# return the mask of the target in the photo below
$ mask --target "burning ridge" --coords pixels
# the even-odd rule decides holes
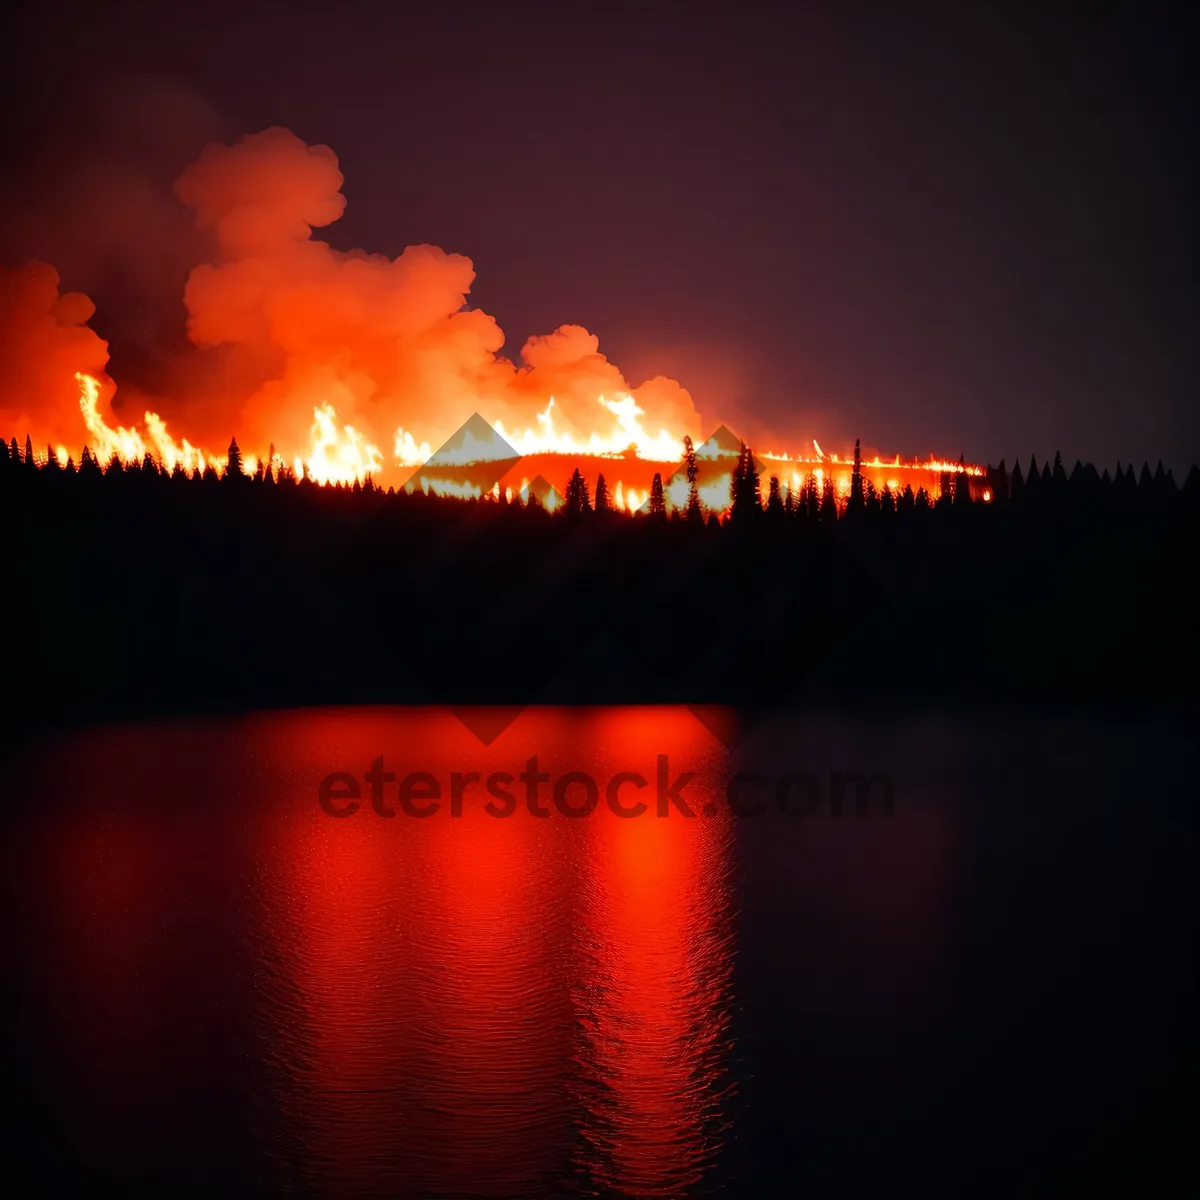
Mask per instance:
[[[109,345],[90,327],[95,305],[82,293],[61,293],[56,270],[40,262],[0,274],[0,350],[11,367],[0,385],[0,427],[25,434],[63,463],[84,449],[98,461],[140,462],[148,455],[168,471],[225,471],[227,438],[235,432],[245,446],[244,469],[286,472],[321,483],[406,482],[417,473],[447,494],[481,495],[502,483],[491,469],[455,479],[455,472],[513,458],[538,469],[503,483],[518,493],[539,472],[560,492],[569,476],[560,466],[610,463],[608,484],[631,510],[646,502],[654,473],[668,478],[685,458],[685,439],[699,439],[702,420],[690,393],[677,381],[659,375],[634,387],[599,349],[599,339],[578,324],[527,339],[514,361],[501,353],[506,337],[494,319],[468,302],[476,271],[469,258],[429,245],[411,245],[394,259],[360,250],[341,252],[313,235],[344,214],[343,178],[334,152],[276,126],[229,145],[211,144],[176,181],[175,194],[208,244],[208,258],[191,269],[183,294],[189,343],[159,395],[147,395],[108,376]],[[833,474],[841,488],[850,466],[814,445],[815,454],[761,453],[781,479],[796,487],[809,475]],[[735,461],[741,442],[722,428],[696,452],[703,461]],[[977,471],[960,463],[882,463],[875,457],[866,467],[884,473]]]

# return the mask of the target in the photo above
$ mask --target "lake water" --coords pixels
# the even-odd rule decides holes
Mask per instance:
[[[9,1161],[50,1185],[115,1187],[128,1194],[298,1193],[417,1196],[871,1195],[900,1186],[928,1196],[1050,1194],[1084,1178],[1146,1185],[1180,1165],[1194,1070],[1196,777],[1193,714],[855,722],[787,716],[748,728],[727,714],[665,709],[528,710],[487,745],[448,710],[342,710],[94,730],[28,745],[7,769],[8,989]],[[520,775],[535,754],[545,817],[530,812]],[[730,809],[728,781],[750,771],[737,796],[767,805],[753,816]],[[834,776],[876,776],[861,810],[853,788]],[[608,796],[649,806],[636,818],[613,812]],[[365,777],[382,755],[381,808]],[[679,796],[690,817],[664,793],[686,773]]]

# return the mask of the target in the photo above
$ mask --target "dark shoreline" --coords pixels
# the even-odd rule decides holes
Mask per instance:
[[[990,504],[950,501],[891,508],[867,498],[829,521],[820,512],[748,509],[745,518],[696,524],[681,517],[551,513],[519,506],[306,484],[164,476],[152,468],[71,473],[33,468],[10,458],[0,471],[0,574],[11,602],[6,664],[9,739],[40,729],[305,707],[380,705],[705,705],[891,717],[918,712],[991,713],[1047,706],[1192,706],[1200,673],[1195,592],[1189,564],[1200,541],[1200,472],[1180,492],[1166,476],[1102,483],[1084,470],[1027,484]]]
[[[644,699],[586,702],[556,702],[552,697],[534,700],[523,708],[562,707],[583,711],[627,704],[636,707],[695,707],[702,716],[706,710],[723,710],[749,731],[779,718],[848,721],[865,727],[902,725],[934,719],[960,724],[1000,724],[1043,720],[1084,719],[1120,723],[1194,721],[1200,724],[1200,697],[1111,700],[1062,696],[1054,697],[976,699],[970,703],[913,698],[866,704],[833,701],[804,703],[784,702],[769,707],[749,708],[713,702]],[[163,727],[225,721],[285,711],[361,710],[364,715],[382,710],[414,708],[442,709],[448,713],[473,707],[484,710],[518,708],[510,702],[457,702],[453,700],[357,699],[301,699],[257,697],[235,704],[156,706],[98,709],[46,715],[10,723],[0,739],[0,748],[16,750],[36,742],[99,729],[149,725]]]

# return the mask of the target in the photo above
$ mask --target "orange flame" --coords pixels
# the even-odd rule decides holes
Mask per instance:
[[[486,463],[510,452],[467,431],[458,446],[438,454],[436,466],[428,442],[418,443],[408,431],[397,429],[391,463],[385,462],[383,451],[352,425],[341,424],[332,403],[315,406],[308,447],[289,456],[295,474],[321,485],[360,482],[385,474],[390,467],[419,468],[408,485],[429,493],[465,499],[504,495],[510,502],[529,486],[529,477],[486,484],[444,477],[442,468]],[[664,429],[652,435],[640,424],[643,413],[632,396],[624,395],[612,400],[600,397],[597,404],[617,418],[618,433],[603,436],[593,431],[585,441],[555,427],[553,398],[538,418],[539,428],[512,433],[497,421],[493,430],[521,457],[550,454],[573,464],[593,460],[636,460],[662,468],[667,506],[681,510],[687,504],[690,488],[685,476],[675,469],[684,457],[684,444]],[[229,456],[216,454],[174,437],[158,413],[145,412],[143,429],[108,424],[100,410],[102,386],[96,377],[77,372],[82,417],[97,461],[136,465],[149,456],[170,472],[180,467],[188,476],[211,469],[224,473]],[[783,488],[797,494],[810,478],[820,493],[831,477],[837,501],[843,504],[851,491],[850,461],[825,453],[814,439],[814,455],[756,452],[765,476],[776,475]],[[877,454],[861,468],[878,490],[902,491],[901,475],[926,477],[931,494],[941,490],[934,478],[954,474],[983,477],[983,467],[937,459],[883,462]],[[707,474],[696,486],[704,508],[719,513],[729,508],[730,473]],[[614,509],[631,514],[639,511],[649,498],[649,488],[617,478],[610,486]],[[243,470],[256,473],[261,459],[249,453],[243,457]],[[265,466],[276,474],[288,458],[274,453]],[[544,505],[551,512],[560,506],[559,497],[551,491]],[[53,450],[61,465],[70,458],[66,446]],[[715,461],[713,450],[702,446],[699,458]],[[982,490],[983,502],[993,499],[990,489]]]

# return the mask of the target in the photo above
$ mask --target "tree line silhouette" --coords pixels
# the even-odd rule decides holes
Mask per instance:
[[[798,489],[782,483],[777,475],[769,475],[765,502],[762,495],[762,472],[751,449],[743,443],[731,471],[730,503],[720,514],[706,508],[699,497],[697,457],[690,437],[685,437],[684,469],[689,486],[687,502],[681,507],[667,508],[661,474],[654,475],[648,500],[639,514],[713,526],[786,518],[827,523],[860,515],[927,511],[982,502],[971,495],[971,476],[964,471],[942,472],[936,495],[925,488],[879,489],[861,469],[860,445],[857,441],[848,497],[839,496],[830,477],[820,483],[812,470]],[[320,488],[328,494],[397,495],[395,487],[379,488],[369,476],[351,483],[319,484],[285,466],[261,462],[248,473],[235,437],[231,443],[225,469],[190,473],[179,463],[170,471],[148,453],[141,463],[126,464],[117,456],[103,466],[86,446],[79,462],[60,463],[52,448],[37,456],[28,436],[22,451],[15,438],[0,444],[0,476],[10,488],[40,471],[48,484],[55,475],[88,483],[106,476],[114,486],[121,480],[170,481],[175,489],[254,484],[279,488],[282,495],[292,488]],[[1024,473],[1017,462],[1010,473],[1004,460],[983,473],[989,503],[1056,501],[1071,505],[1109,501],[1118,503],[1178,501],[1182,508],[1194,507],[1200,484],[1200,468],[1193,464],[1181,489],[1160,459],[1153,473],[1146,462],[1137,473],[1132,463],[1117,466],[1114,474],[1077,460],[1069,475],[1059,454],[1039,468],[1034,455]],[[578,467],[568,482],[562,510],[567,517],[619,514],[603,472],[597,475],[594,495]],[[539,509],[545,507],[532,491],[523,499],[487,495],[464,502]],[[460,505],[464,500],[433,494],[432,499]]]
[[[710,513],[701,502],[695,448],[685,444],[686,503],[668,508],[661,476],[637,517],[618,513],[602,473],[593,486],[576,470],[557,511],[506,497],[460,500],[362,482],[324,487],[286,470],[248,472],[234,441],[225,473],[166,471],[149,456],[138,465],[102,464],[89,452],[64,465],[14,441],[0,444],[0,516],[11,617],[9,672],[25,722],[336,703],[647,702],[878,705],[1190,699],[1195,667],[1195,608],[1186,571],[1200,526],[1200,472],[1193,466],[1181,488],[1163,467],[1105,471],[1061,461],[989,468],[974,484],[991,495],[981,504],[964,473],[945,474],[937,493],[878,491],[856,463],[845,499],[811,477],[795,491],[764,471],[744,444],[732,469],[728,511]]]

